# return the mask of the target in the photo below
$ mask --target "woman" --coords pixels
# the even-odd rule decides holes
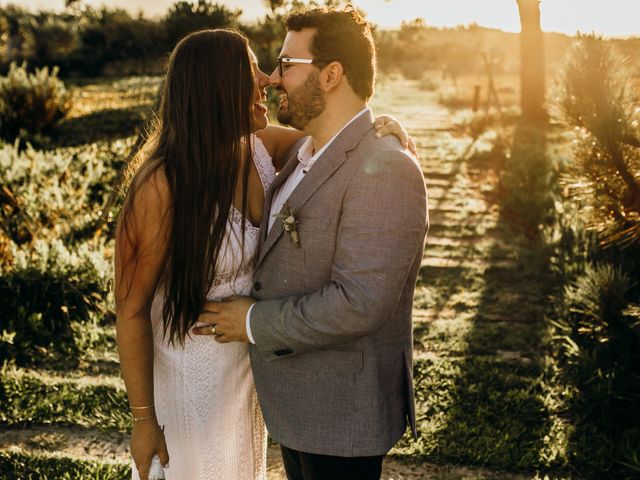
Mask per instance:
[[[291,145],[303,135],[299,131],[278,127],[267,127],[267,111],[262,102],[269,77],[261,72],[244,36],[228,30],[206,30],[187,35],[176,47],[170,58],[156,129],[137,157],[140,165],[131,183],[116,234],[116,287],[117,337],[122,373],[128,394],[133,421],[131,452],[134,462],[133,477],[147,479],[152,456],[157,455],[164,466],[172,458],[165,478],[185,480],[266,478],[266,433],[256,398],[246,344],[219,344],[208,337],[188,335],[205,301],[249,294],[265,194]],[[403,130],[394,123],[398,136],[403,136]]]

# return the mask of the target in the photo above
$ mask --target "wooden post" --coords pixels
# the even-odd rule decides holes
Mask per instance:
[[[477,84],[474,87],[474,95],[473,99],[472,110],[475,114],[479,109],[481,90],[481,86]]]
[[[495,106],[498,111],[499,117],[503,126],[504,124],[503,114],[501,105],[495,85],[493,74],[493,59],[489,59],[489,57],[483,52],[483,59],[487,76],[487,100],[485,110],[485,115],[488,115],[491,105]]]

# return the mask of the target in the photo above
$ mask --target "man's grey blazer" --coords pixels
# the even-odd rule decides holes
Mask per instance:
[[[367,112],[344,129],[300,182],[287,201],[298,220],[299,245],[292,242],[278,218],[267,235],[268,216],[273,193],[296,167],[300,141],[292,150],[287,163],[267,194],[258,261],[252,296],[258,300],[251,313],[250,326],[256,344],[250,346],[250,356],[259,400],[270,436],[283,445],[303,452],[348,457],[386,454],[404,433],[408,421],[415,435],[415,416],[412,374],[412,302],[428,225],[426,190],[420,166],[402,148],[395,137],[375,138],[371,113]]]

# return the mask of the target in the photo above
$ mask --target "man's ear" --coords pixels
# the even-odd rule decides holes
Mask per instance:
[[[330,63],[323,69],[321,77],[321,84],[324,91],[328,92],[336,88],[340,83],[344,77],[344,71],[343,67],[341,63],[337,61],[334,61]]]

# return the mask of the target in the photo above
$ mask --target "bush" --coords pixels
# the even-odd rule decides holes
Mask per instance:
[[[539,240],[545,226],[549,225],[555,220],[555,202],[557,194],[558,172],[556,167],[546,150],[546,133],[533,126],[520,125],[515,134],[511,153],[507,157],[505,166],[500,178],[502,214],[509,224],[519,231],[529,240]]]
[[[102,217],[108,217],[110,212],[101,212],[112,192],[118,171],[123,165],[134,139],[106,144],[93,144],[81,147],[49,152],[36,151],[30,148],[20,151],[16,146],[6,145],[0,148],[0,229],[18,245],[29,243],[34,239],[61,238],[70,243],[92,237],[100,226]]]
[[[232,11],[223,5],[211,2],[207,0],[198,0],[197,3],[193,3],[185,1],[178,1],[171,6],[163,21],[166,32],[169,47],[172,49],[179,40],[188,34],[197,30],[234,27],[239,25],[238,19],[241,14],[241,10]]]
[[[599,233],[601,242],[606,245],[627,246],[640,243],[640,111],[629,83],[630,73],[628,61],[616,53],[608,43],[593,35],[582,36],[573,50],[565,67],[559,91],[559,107],[567,125],[576,132],[575,140],[574,159],[564,181],[570,194],[580,203],[589,206],[588,226]]]
[[[578,392],[572,400],[575,430],[572,440],[574,461],[583,472],[610,472],[616,478],[629,478],[630,471],[639,467],[640,448],[640,311],[637,295],[633,290],[631,278],[619,268],[606,264],[589,264],[583,274],[565,288],[559,319],[553,322],[556,328],[555,344],[558,348],[562,377],[576,388]]]
[[[130,146],[130,141],[102,145],[96,144],[53,152],[38,152],[28,148],[21,152],[16,146],[6,145],[0,147],[0,267],[0,336],[0,358],[15,358],[19,364],[37,363],[45,359],[77,359],[83,348],[83,340],[73,333],[74,323],[94,322],[106,315],[107,284],[113,273],[109,259],[112,247],[111,228],[100,218],[117,173],[113,166],[120,164]]]
[[[78,28],[74,23],[72,17],[64,15],[49,14],[42,12],[36,16],[38,23],[37,31],[33,31],[32,35],[33,39],[31,43],[32,51],[28,61],[32,66],[41,67],[51,65],[59,65],[67,63],[67,58],[78,46]]]
[[[166,34],[161,23],[143,18],[133,18],[124,10],[109,10],[104,8],[99,11],[87,11],[84,16],[86,24],[79,33],[79,46],[70,56],[68,61],[70,70],[79,72],[83,75],[99,76],[109,69],[120,75],[139,74],[146,72],[158,73],[161,69],[161,57],[170,50],[166,40]]]
[[[77,347],[72,328],[72,322],[96,322],[98,314],[106,312],[105,299],[110,270],[105,261],[99,255],[91,253],[87,247],[71,252],[59,241],[46,242],[37,240],[32,248],[13,252],[14,265],[0,272],[0,298],[4,299],[0,307],[0,330],[2,337],[0,344],[0,359],[14,359],[21,365],[36,363],[42,360],[61,357],[72,361],[81,353]]]
[[[50,128],[67,114],[71,107],[71,95],[66,89],[64,83],[57,77],[58,71],[56,66],[50,71],[48,67],[36,69],[34,73],[28,73],[25,62],[20,66],[12,62],[7,77],[0,77],[0,132],[2,137],[11,139],[16,137],[23,130],[30,134],[37,134]]]

